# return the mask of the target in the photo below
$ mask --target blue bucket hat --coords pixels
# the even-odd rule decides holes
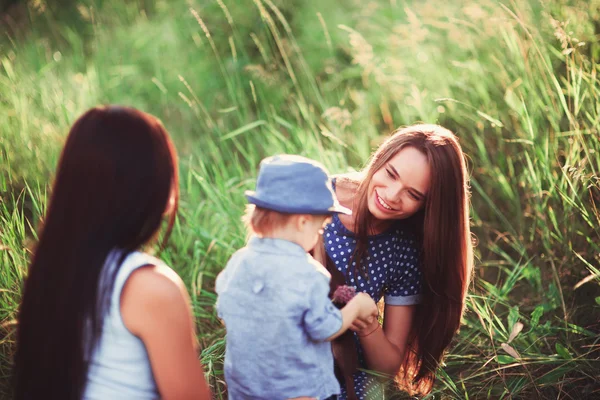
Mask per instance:
[[[320,163],[304,157],[295,155],[280,155],[266,158],[261,162],[255,191],[246,191],[245,194],[249,202],[259,207],[284,213],[299,214],[325,215],[336,213],[351,214],[351,210],[340,205],[333,191],[330,179],[326,170]]]

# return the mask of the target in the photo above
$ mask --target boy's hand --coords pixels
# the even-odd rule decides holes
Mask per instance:
[[[369,295],[365,293],[358,293],[341,309],[342,317],[342,326],[338,331],[326,340],[332,340],[342,334],[348,329],[357,321],[362,321],[377,320],[378,310],[377,305]]]
[[[360,320],[368,320],[372,318],[376,318],[378,315],[378,309],[376,304],[372,298],[367,294],[363,292],[360,292],[350,301],[354,302],[358,302],[359,309],[357,317]]]

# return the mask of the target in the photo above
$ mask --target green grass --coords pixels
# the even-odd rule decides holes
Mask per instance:
[[[160,1],[131,2],[87,0],[58,14],[32,1],[24,18],[0,39],[0,317],[0,396],[7,395],[14,327],[21,286],[61,145],[71,123],[84,109],[102,102],[132,105],[159,116],[175,138],[181,158],[182,209],[169,246],[161,256],[183,276],[192,297],[207,374],[216,393],[222,393],[223,328],[214,314],[214,277],[235,249],[244,244],[245,234],[240,218],[244,207],[243,190],[251,188],[259,160],[278,152],[298,153],[321,160],[335,173],[361,168],[373,148],[395,127],[420,121],[440,123],[456,132],[467,154],[472,175],[472,223],[477,242],[475,279],[462,329],[448,355],[431,398],[463,399],[546,398],[600,398],[600,385],[596,382],[600,365],[600,212],[599,152],[600,90],[596,78],[600,48],[594,21],[600,13],[600,1],[393,1],[358,2],[354,0],[322,1]]]

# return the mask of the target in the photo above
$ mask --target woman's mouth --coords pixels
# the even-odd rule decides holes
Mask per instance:
[[[393,208],[387,203],[378,195],[377,191],[375,191],[375,192],[376,201],[379,207],[388,212],[399,211]]]

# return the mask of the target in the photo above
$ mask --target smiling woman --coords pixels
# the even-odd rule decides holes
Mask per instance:
[[[374,217],[382,221],[405,218],[412,215],[420,209],[423,205],[430,186],[431,171],[426,154],[414,147],[405,147],[394,156],[380,169],[373,176],[368,187],[368,207]]]
[[[341,338],[334,346],[339,379],[343,384],[342,399],[383,398],[381,385],[360,368],[394,376],[404,389],[413,392],[427,393],[432,389],[435,372],[460,323],[472,267],[472,249],[470,239],[468,195],[468,178],[463,153],[453,133],[438,125],[415,125],[397,131],[378,148],[365,170],[357,175],[338,176],[334,186],[340,203],[353,211],[353,215],[334,215],[332,222],[324,229],[324,244],[315,255],[331,272],[333,285],[346,284],[369,294],[376,302],[383,297],[385,304],[383,330],[377,321],[370,325],[354,324],[354,338]]]

